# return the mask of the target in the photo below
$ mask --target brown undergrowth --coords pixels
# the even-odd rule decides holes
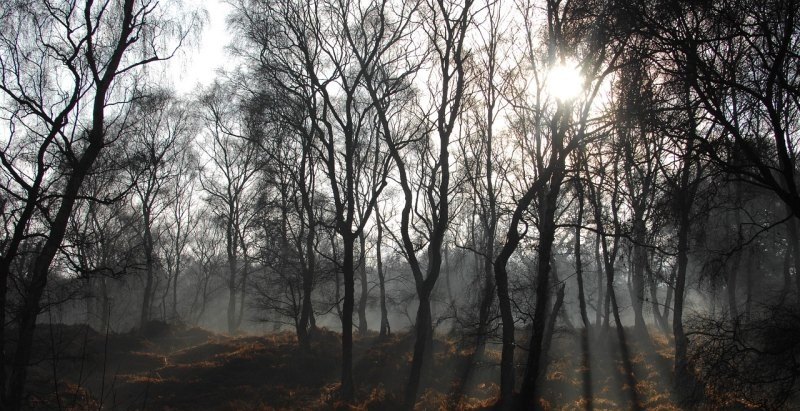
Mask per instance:
[[[339,400],[340,339],[338,334],[327,330],[315,330],[310,347],[300,347],[293,333],[285,332],[256,336],[228,336],[197,329],[156,324],[152,333],[103,335],[81,326],[60,326],[59,356],[46,355],[46,344],[40,345],[42,361],[33,368],[28,405],[37,409],[255,410],[362,410],[397,409],[401,401],[410,363],[413,337],[405,333],[382,339],[373,333],[354,339],[354,375],[357,385],[356,402],[348,404]],[[573,331],[561,331],[552,342],[550,365],[544,375],[541,403],[547,410],[581,410],[590,406],[597,410],[630,409],[634,399],[643,410],[676,410],[671,394],[669,341],[655,334],[647,345],[630,338],[627,350],[621,350],[614,335],[591,336],[588,355],[583,354],[580,336]],[[461,345],[454,339],[436,339],[432,359],[433,364],[425,374],[417,408],[421,410],[479,410],[492,408],[499,393],[499,346],[489,345],[482,358],[476,358],[468,344]],[[636,387],[630,387],[621,355],[628,353]],[[519,370],[523,369],[525,351],[519,350],[518,355]],[[521,336],[519,346],[526,346]]]

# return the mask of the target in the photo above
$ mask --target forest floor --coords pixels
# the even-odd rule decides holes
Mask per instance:
[[[196,328],[175,327],[152,322],[144,334],[101,334],[85,326],[41,326],[36,350],[41,360],[31,371],[28,404],[35,409],[96,410],[100,409],[151,410],[388,409],[393,409],[399,404],[408,374],[413,338],[404,332],[382,340],[375,334],[357,338],[354,347],[354,376],[357,387],[357,403],[344,404],[337,400],[340,365],[340,339],[338,334],[324,330],[316,331],[310,348],[302,349],[291,332],[262,335],[227,336]],[[665,337],[654,335],[650,344],[630,343],[622,349],[615,335],[584,340],[576,332],[562,331],[554,338],[541,401],[546,409],[561,410],[586,409],[589,402],[594,410],[629,409],[633,400],[646,410],[675,410],[670,388],[671,350]],[[498,394],[499,368],[499,346],[490,345],[481,359],[475,361],[473,352],[448,339],[436,339],[434,346],[434,364],[426,375],[417,408],[426,410],[441,409],[490,409]],[[525,358],[516,358],[522,370]]]

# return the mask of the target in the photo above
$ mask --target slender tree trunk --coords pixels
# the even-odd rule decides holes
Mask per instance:
[[[688,341],[683,328],[683,308],[688,260],[689,226],[689,215],[691,203],[686,194],[681,194],[681,208],[679,217],[678,238],[678,250],[677,261],[678,265],[676,278],[674,316],[673,321],[673,332],[675,343],[674,377],[680,393],[685,397],[691,387],[686,385],[692,381],[687,355]]]
[[[601,233],[597,232],[595,236],[594,249],[594,253],[596,269],[596,284],[597,294],[595,316],[595,326],[599,328],[600,327],[603,316],[602,308],[604,299],[603,286],[604,280],[603,265],[600,252]]]
[[[140,332],[144,331],[146,323],[150,318],[150,311],[152,303],[153,292],[154,270],[153,239],[151,229],[152,224],[150,211],[147,205],[143,205],[144,229],[143,237],[145,260],[145,274],[146,276],[140,322]]]
[[[172,315],[175,320],[179,319],[177,307],[177,303],[178,297],[177,299],[178,280],[180,272],[181,266],[181,259],[179,254],[176,258],[176,264],[174,276],[173,280],[172,297]]]
[[[482,355],[487,341],[491,311],[493,305],[496,292],[496,288],[494,279],[492,255],[494,254],[494,246],[488,243],[493,243],[494,239],[487,239],[487,246],[485,250],[485,255],[483,259],[483,271],[484,281],[479,310],[478,328],[476,332],[476,345],[475,354],[478,359]]]
[[[515,384],[514,352],[515,344],[515,325],[512,310],[512,304],[509,287],[507,264],[523,238],[518,230],[524,214],[538,193],[550,178],[549,169],[548,172],[542,175],[532,184],[528,188],[524,195],[518,200],[507,230],[505,243],[500,250],[494,264],[495,283],[497,288],[498,300],[502,323],[502,344],[500,382],[500,407],[504,410],[509,410],[514,406],[513,395]]]
[[[354,248],[355,236],[350,233],[340,233],[343,240],[343,261],[342,272],[344,279],[344,297],[341,320],[342,324],[342,372],[341,376],[342,388],[342,398],[346,401],[351,401],[354,397],[355,390],[352,371],[353,349],[353,322],[354,300]]]
[[[382,252],[383,222],[381,218],[379,210],[376,208],[377,233],[376,248],[376,262],[380,293],[380,301],[381,319],[379,335],[382,338],[389,336],[391,332],[388,316],[388,312],[386,300],[386,292],[385,279],[383,267]]]
[[[675,386],[681,402],[691,402],[696,383],[694,376],[689,367],[688,352],[688,340],[683,327],[683,313],[688,265],[690,222],[696,187],[690,179],[692,160],[694,149],[694,138],[690,138],[687,144],[687,150],[683,157],[683,167],[681,171],[680,180],[676,197],[678,221],[677,267],[673,323],[673,332],[675,344],[674,369]],[[693,109],[689,107],[690,117],[690,134],[695,132]]]
[[[672,307],[672,300],[676,283],[677,269],[676,263],[672,268],[670,274],[664,305],[664,313],[663,317],[665,322],[665,324],[669,324],[670,312],[671,310],[668,308]],[[668,329],[664,330],[668,332]]]
[[[368,286],[366,264],[366,237],[363,230],[359,234],[360,255],[359,262],[359,276],[361,292],[359,298],[358,311],[359,325],[358,327],[359,335],[363,336],[367,334],[368,328],[366,316],[366,312],[368,299]]]
[[[297,330],[298,334],[298,339],[301,345],[308,346],[309,340],[309,326],[313,317],[313,310],[311,296],[313,290],[314,272],[316,264],[314,252],[314,229],[309,226],[306,238],[305,253],[306,253],[302,276],[302,282],[303,296],[299,326]]]
[[[540,370],[539,378],[543,377],[546,373],[546,366],[549,362],[549,350],[551,346],[557,323],[557,319],[560,314],[563,305],[565,294],[565,285],[561,283],[556,295],[556,300],[551,310],[547,325],[546,324],[545,333],[542,350],[543,356],[545,366]]]
[[[508,284],[507,262],[519,243],[520,239],[515,227],[509,228],[508,240],[498,256],[494,266],[495,280],[497,286],[498,300],[501,315],[502,327],[502,342],[500,384],[500,398],[502,410],[510,410],[513,404],[513,392],[515,384],[514,354],[515,340],[515,326],[512,312],[510,295]]]
[[[756,256],[751,247],[747,247],[743,252],[747,252],[745,268],[746,291],[745,310],[745,319],[748,323],[751,318],[753,301],[754,283],[753,276],[754,278],[755,265],[757,256]]]
[[[249,275],[249,261],[247,249],[245,246],[242,251],[242,255],[243,263],[241,281],[241,287],[239,301],[239,312],[236,321],[236,328],[239,329],[243,321],[246,306],[247,284],[248,279]],[[242,244],[244,244],[244,239],[242,239]]]
[[[429,294],[426,290],[422,290],[419,294],[419,303],[414,330],[416,335],[409,382],[406,391],[405,404],[404,408],[409,410],[414,408],[414,407],[422,378],[423,364],[428,356],[428,360],[432,358],[432,342],[433,338],[432,325],[432,317]]]
[[[341,295],[341,272],[338,270],[336,270],[335,275],[335,303],[334,307],[338,317],[342,320],[343,315],[341,303],[342,300]]]
[[[555,222],[555,214],[563,173],[558,173],[553,176],[553,180],[541,206],[539,226],[539,243],[537,249],[537,255],[536,298],[534,316],[532,324],[532,334],[529,346],[527,364],[520,392],[520,409],[531,407],[537,410],[540,406],[537,399],[539,388],[537,381],[542,369],[546,367],[542,360],[544,359],[543,352],[544,335],[548,313],[550,294],[550,282],[552,251],[556,227]]]
[[[581,246],[581,227],[583,223],[584,202],[583,187],[579,177],[576,177],[576,188],[578,199],[578,208],[575,232],[574,250],[576,277],[578,289],[578,296],[580,313],[584,328],[588,331],[590,324],[588,316],[584,291],[583,268]]]
[[[739,265],[740,265],[742,251],[738,251],[733,259],[734,259],[734,263],[727,268],[726,273],[726,292],[729,312],[733,320],[738,319],[740,314],[738,309],[737,294],[737,282],[738,274],[740,269]]]
[[[226,242],[228,261],[228,276],[227,280],[228,296],[227,318],[228,332],[232,335],[236,330],[236,282],[238,261],[237,260],[237,252],[238,246],[236,236],[233,225],[233,210],[230,210],[228,225],[226,232]]]
[[[647,263],[647,252],[643,245],[646,241],[646,227],[642,216],[638,216],[634,222],[634,241],[632,254],[632,289],[631,296],[634,315],[634,327],[640,336],[647,337],[647,330],[643,312],[645,297],[645,285],[644,281],[645,273],[645,267]]]
[[[658,289],[656,279],[656,275],[648,261],[645,267],[646,269],[648,284],[650,291],[651,305],[653,313],[654,321],[660,328],[666,332],[668,332],[669,327],[666,319],[667,305],[664,305],[663,311],[661,308],[658,297]]]
[[[99,331],[103,332],[107,330],[109,326],[110,312],[111,309],[106,280],[103,276],[100,280],[101,287],[101,303],[102,305],[101,310],[100,323],[100,327]]]
[[[6,409],[15,410],[20,408],[30,360],[37,317],[41,308],[41,298],[47,283],[50,266],[64,238],[67,226],[82,184],[104,145],[103,116],[97,113],[97,106],[103,107],[104,101],[95,101],[94,125],[89,134],[89,145],[69,176],[60,204],[50,229],[49,235],[35,258],[30,274],[30,281],[25,287],[25,295],[18,319],[19,325],[19,336],[10,374],[8,390],[6,394]],[[101,95],[105,97],[105,89]]]
[[[316,240],[316,223],[313,206],[313,171],[310,172],[311,186],[307,183],[306,177],[309,173],[311,153],[312,136],[304,135],[303,156],[301,160],[299,185],[303,209],[305,216],[305,256],[302,267],[302,284],[303,296],[298,334],[298,339],[301,345],[308,347],[309,343],[309,328],[315,328],[311,295],[313,291],[316,262],[316,258],[314,249]]]
[[[784,251],[783,274],[783,286],[781,290],[779,300],[782,305],[786,300],[791,291],[792,286],[791,271],[791,262],[792,258],[790,245],[787,244],[787,246]]]

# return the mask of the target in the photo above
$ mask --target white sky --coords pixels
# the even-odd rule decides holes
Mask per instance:
[[[232,69],[235,65],[231,56],[224,48],[230,43],[232,37],[226,27],[226,19],[232,8],[222,0],[184,0],[187,7],[204,8],[207,12],[208,19],[205,23],[201,34],[196,44],[184,49],[182,53],[170,61],[167,71],[178,94],[184,94],[193,92],[198,84],[207,85],[213,82],[217,75],[216,71],[221,68]]]

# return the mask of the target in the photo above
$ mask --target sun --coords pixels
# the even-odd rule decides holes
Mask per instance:
[[[548,73],[547,80],[547,90],[549,95],[562,102],[568,101],[573,99],[582,93],[584,79],[577,64],[572,61],[567,60],[551,67]]]

